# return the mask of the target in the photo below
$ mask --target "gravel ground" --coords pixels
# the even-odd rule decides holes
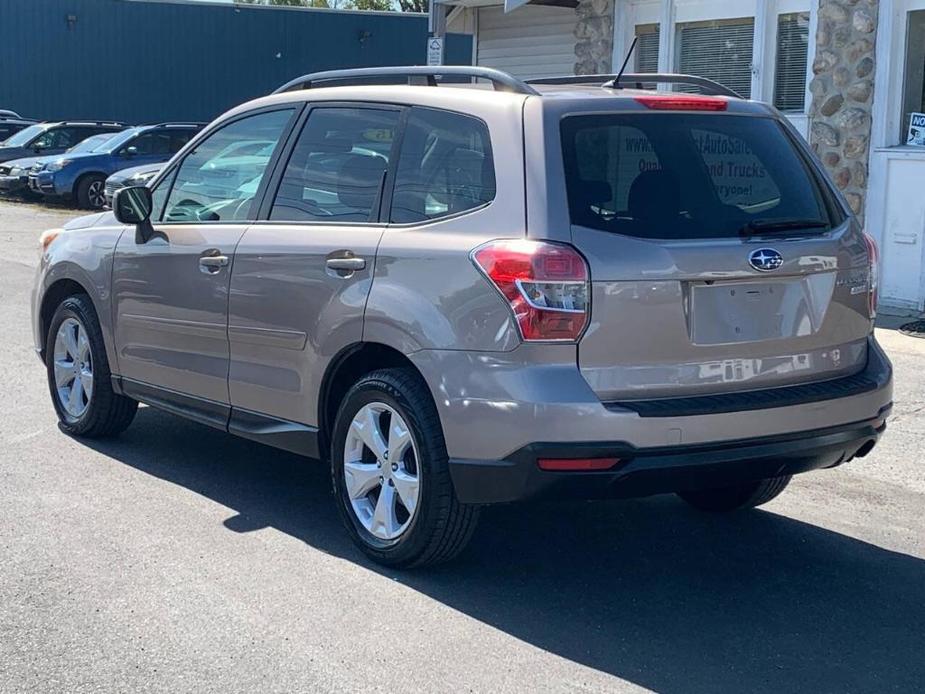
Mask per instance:
[[[411,573],[382,571],[363,559],[341,532],[324,467],[144,407],[130,430],[116,441],[87,442],[70,439],[57,430],[42,367],[31,351],[28,300],[40,231],[77,213],[0,201],[0,342],[3,390],[0,417],[0,692],[601,691],[648,689],[669,692],[746,691],[921,691],[925,680],[925,467],[919,457],[925,435],[925,342],[885,329],[878,332],[896,367],[896,408],[885,441],[866,460],[797,478],[786,493],[762,510],[725,518],[701,516],[671,497],[612,503],[575,503],[489,509],[471,549],[452,566]]]

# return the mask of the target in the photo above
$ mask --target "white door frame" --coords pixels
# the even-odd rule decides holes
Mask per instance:
[[[910,254],[917,254],[919,277],[908,277],[907,289],[913,288],[917,295],[915,301],[882,295],[881,304],[898,308],[922,310],[925,306],[925,213],[918,226],[896,232],[892,227],[887,201],[891,164],[899,161],[919,163],[925,177],[925,149],[905,146],[901,135],[904,92],[906,47],[909,11],[925,10],[925,0],[881,0],[877,37],[875,82],[865,226],[866,230],[879,244],[882,256],[881,265],[887,272],[897,258],[908,259]]]

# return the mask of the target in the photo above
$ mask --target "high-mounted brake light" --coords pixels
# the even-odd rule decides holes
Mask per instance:
[[[865,232],[864,239],[867,247],[868,257],[868,279],[869,315],[871,319],[876,318],[876,309],[878,300],[879,284],[879,250],[875,241],[870,235]]]
[[[728,107],[728,103],[725,99],[713,97],[694,95],[675,96],[671,95],[645,95],[635,97],[636,101],[650,109],[657,110],[690,111],[725,111]]]
[[[589,320],[589,272],[584,258],[571,246],[555,243],[524,240],[500,240],[490,242],[476,249],[472,255],[473,262],[491,281],[509,303],[523,339],[527,341],[575,341],[580,337]]]

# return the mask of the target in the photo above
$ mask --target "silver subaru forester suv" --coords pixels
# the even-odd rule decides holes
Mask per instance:
[[[892,398],[891,366],[872,335],[878,282],[876,249],[801,138],[778,112],[702,79],[675,75],[551,79],[527,83],[485,68],[389,68],[308,75],[220,117],[175,156],[151,184],[119,191],[113,210],[44,233],[33,304],[35,346],[46,366],[52,401],[65,432],[86,438],[117,434],[130,424],[140,402],[273,446],[330,462],[336,504],[355,543],[374,560],[392,566],[419,566],[455,557],[471,537],[481,505],[545,497],[613,498],[673,492],[697,508],[720,512],[756,506],[777,496],[795,473],[833,467],[870,453],[884,429]],[[680,83],[682,91],[642,89],[655,81]],[[495,89],[458,83],[476,77]]]

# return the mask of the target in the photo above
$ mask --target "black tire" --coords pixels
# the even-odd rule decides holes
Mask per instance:
[[[445,562],[454,558],[465,548],[476,526],[480,507],[458,503],[450,476],[446,447],[438,415],[429,391],[419,375],[410,369],[392,368],[373,372],[364,377],[351,388],[342,401],[333,428],[331,459],[333,485],[338,507],[347,530],[353,540],[365,554],[378,563],[392,567],[418,567]],[[383,403],[397,411],[407,424],[418,453],[417,465],[420,488],[417,509],[408,526],[398,538],[390,541],[380,539],[371,534],[357,518],[346,490],[344,467],[344,451],[348,430],[355,416],[366,404]]]
[[[782,493],[792,479],[791,474],[727,487],[678,493],[680,497],[690,505],[700,510],[710,512],[728,512],[760,506],[772,500]]]
[[[99,322],[91,301],[87,295],[79,294],[67,298],[59,305],[50,322],[46,336],[46,366],[50,393],[62,430],[69,435],[91,438],[111,436],[121,433],[130,425],[136,413],[138,402],[116,393],[112,389],[111,374]],[[85,330],[89,344],[89,353],[92,366],[92,395],[84,411],[75,417],[66,410],[59,397],[55,376],[55,345],[59,328],[67,319],[76,319]]]
[[[98,174],[89,174],[80,179],[75,189],[75,197],[77,204],[80,209],[103,209],[105,202],[104,188],[105,184],[105,177]]]

